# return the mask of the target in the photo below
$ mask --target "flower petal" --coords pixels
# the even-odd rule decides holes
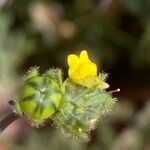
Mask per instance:
[[[78,66],[76,70],[73,71],[69,70],[69,74],[72,79],[75,80],[80,80],[90,77],[96,76],[97,74],[97,68],[96,64],[89,62],[87,63],[83,63]]]
[[[76,68],[79,62],[79,57],[77,56],[78,55],[70,54],[67,59],[67,64],[68,62],[69,67],[74,68]]]
[[[87,78],[88,77],[92,77],[97,75],[97,68],[96,64],[95,64],[91,62],[87,62],[89,63],[85,63],[81,64],[79,70],[81,79]]]
[[[88,56],[88,54],[86,50],[82,50],[84,51],[81,51],[80,56],[81,57],[79,57],[81,62],[91,62]]]

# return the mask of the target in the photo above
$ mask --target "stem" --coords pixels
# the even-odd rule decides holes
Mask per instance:
[[[15,113],[16,112],[12,112],[3,117],[0,121],[0,134],[12,123],[20,117],[20,115]]]

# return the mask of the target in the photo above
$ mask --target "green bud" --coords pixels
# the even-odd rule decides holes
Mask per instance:
[[[28,73],[23,87],[21,90],[19,101],[17,101],[15,105],[18,112],[19,113],[23,113],[27,115],[32,122],[32,124],[39,124],[43,122],[46,119],[50,117],[56,112],[60,105],[62,101],[62,97],[61,86],[62,82],[61,71],[58,69],[52,69],[48,70],[45,74],[41,75],[39,75],[38,70],[37,68],[32,68]]]

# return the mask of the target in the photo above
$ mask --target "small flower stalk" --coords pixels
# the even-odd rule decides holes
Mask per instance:
[[[38,68],[32,68],[28,73],[18,101],[14,101],[13,105],[17,113],[22,114],[22,113],[26,114],[31,121],[32,124],[39,124],[43,123],[46,119],[51,118],[57,128],[61,130],[68,135],[75,137],[83,141],[89,140],[89,132],[95,128],[97,123],[102,116],[107,114],[112,108],[117,98],[113,98],[110,93],[105,90],[110,86],[106,81],[106,74],[98,73],[97,69],[97,65],[89,59],[87,51],[83,50],[79,56],[73,54],[69,55],[67,60],[69,68],[68,73],[68,77],[64,82],[62,77],[62,73],[60,69],[49,69],[44,75],[39,75]]]

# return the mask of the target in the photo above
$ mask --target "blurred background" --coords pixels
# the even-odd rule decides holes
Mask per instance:
[[[8,104],[8,100],[17,98],[19,92],[19,88],[23,81],[23,77],[27,70],[32,66],[39,66],[41,73],[52,67],[60,67],[64,72],[64,78],[66,78],[68,67],[66,61],[67,55],[71,53],[79,54],[80,50],[87,49],[90,55],[92,60],[98,64],[99,71],[103,71],[109,74],[108,83],[111,85],[109,90],[113,90],[117,88],[121,88],[121,92],[112,94],[119,99],[109,116],[104,117],[99,123],[97,128],[90,133],[92,139],[87,143],[83,143],[77,140],[69,138],[61,134],[52,126],[46,125],[38,129],[31,127],[26,118],[19,119],[8,127],[0,137],[0,150],[91,150],[150,150],[150,59],[150,0],[71,0],[67,1],[63,0],[10,0],[0,0],[0,117],[12,110]]]

